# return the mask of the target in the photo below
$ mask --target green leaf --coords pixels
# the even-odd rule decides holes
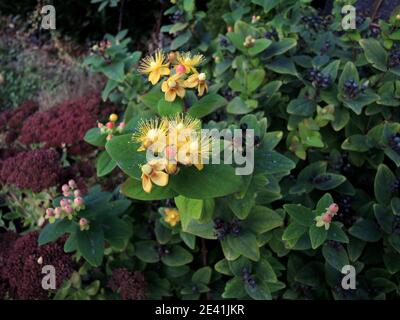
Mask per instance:
[[[106,143],[106,150],[111,157],[124,172],[128,175],[133,178],[140,179],[141,173],[140,166],[146,163],[146,152],[141,152],[137,151],[139,144],[132,141],[132,134],[126,134],[124,135],[116,136]]]
[[[183,101],[179,98],[177,97],[173,102],[169,102],[164,99],[164,97],[159,100],[159,101],[157,105],[158,113],[162,116],[172,116],[178,113],[184,112],[183,111]]]
[[[369,242],[374,242],[378,241],[381,237],[380,230],[379,232],[379,227],[372,220],[366,219],[364,219],[357,222],[349,229],[349,233],[353,236],[359,239]]]
[[[374,182],[374,186],[375,196],[377,200],[380,204],[389,205],[392,197],[392,192],[391,187],[396,180],[395,176],[387,166],[381,163],[378,167]]]
[[[256,284],[254,287],[249,285],[248,283],[245,283],[245,289],[248,294],[252,299],[257,300],[271,300],[272,298],[271,292],[266,282],[262,281],[257,275],[255,278]]]
[[[179,196],[175,198],[175,203],[179,211],[182,225],[182,229],[185,231],[186,230],[189,223],[192,219],[199,220],[201,216],[203,208],[204,201],[203,200],[187,198],[183,196]]]
[[[283,223],[283,217],[271,209],[266,207],[257,205],[258,206],[254,206],[247,218],[243,223],[244,226],[249,229],[258,234],[264,233],[274,229],[282,225]]]
[[[274,56],[280,55],[295,47],[297,43],[296,39],[288,38],[284,38],[284,39],[274,42],[264,51],[263,56],[263,57],[268,58],[270,58]]]
[[[102,147],[106,144],[106,136],[105,134],[101,134],[101,132],[99,128],[93,128],[89,130],[88,130],[85,135],[84,137],[84,141],[90,144],[95,146]]]
[[[118,250],[123,250],[132,234],[132,230],[131,226],[121,219],[117,218],[110,216],[112,217],[108,217],[102,221],[102,226],[104,233],[104,237],[107,242],[113,247]]]
[[[362,134],[357,134],[349,137],[343,142],[341,148],[344,150],[346,150],[358,152],[367,152],[370,148],[369,144],[367,142],[367,136],[361,135]]]
[[[53,223],[48,223],[42,230],[39,236],[38,241],[38,245],[40,246],[50,242],[53,242],[66,233],[70,231],[74,223],[67,219],[60,219],[58,220],[57,220]]]
[[[346,177],[342,175],[330,173],[325,173],[323,174],[317,175],[313,181],[313,185],[316,189],[323,190],[328,190],[333,189],[337,187],[346,181]],[[319,183],[315,182],[318,181]]]
[[[83,257],[93,266],[99,266],[102,261],[104,253],[104,234],[102,229],[99,225],[91,224],[89,230],[77,232],[77,242],[78,250]]]
[[[100,70],[109,78],[117,82],[122,82],[124,78],[124,62],[120,61],[116,61],[106,65]]]
[[[214,165],[209,164],[204,166],[203,170],[200,171],[193,167],[186,167],[181,169],[179,173],[171,179],[170,183],[173,190],[182,195],[189,198],[201,199],[221,197],[238,191],[242,183],[241,177],[235,174],[234,168],[226,164]]]
[[[255,167],[257,171],[267,174],[273,174],[288,173],[295,168],[295,163],[288,158],[275,151],[269,151],[260,149],[255,151]]]
[[[348,61],[345,66],[339,79],[339,85],[338,83],[339,88],[339,92],[342,97],[344,93],[343,91],[344,85],[344,83],[349,80],[354,80],[358,82],[359,82],[359,76],[356,68],[353,62],[349,61]]]
[[[253,46],[248,49],[248,52],[250,56],[254,56],[260,53],[266,49],[272,42],[271,40],[267,39],[257,39],[253,45]]]
[[[156,86],[146,94],[139,97],[142,102],[148,107],[153,110],[153,111],[158,112],[158,102],[162,99],[164,99],[164,95],[161,91],[159,86],[158,85]]]
[[[275,59],[270,63],[266,65],[267,68],[277,73],[282,74],[287,74],[297,76],[298,74],[296,68],[294,64],[290,59],[284,57],[280,57]]]
[[[126,196],[133,199],[142,200],[158,200],[169,199],[174,197],[178,194],[168,186],[162,187],[153,184],[152,192],[148,193],[143,190],[141,181],[132,178],[128,178],[121,186],[121,192]]]
[[[241,97],[237,96],[228,103],[227,108],[227,112],[233,114],[245,114],[251,112],[251,110],[245,102]]]
[[[146,240],[144,241],[139,241],[135,243],[135,255],[141,260],[147,263],[155,263],[159,261],[159,256],[155,248],[157,244],[155,241],[151,240]]]
[[[193,257],[190,252],[189,252],[180,246],[176,245],[172,247],[171,248],[169,254],[165,255],[161,257],[161,261],[168,266],[172,267],[176,267],[184,265],[189,263],[193,261]]]
[[[246,293],[242,279],[239,277],[235,277],[226,282],[225,286],[224,291],[222,294],[222,298],[229,299],[239,299],[243,297]]]
[[[282,235],[282,240],[287,241],[299,239],[304,234],[308,231],[307,227],[296,223],[297,222],[293,222],[288,225]]]
[[[205,116],[226,105],[227,103],[226,99],[221,96],[217,94],[209,94],[199,100],[190,107],[188,113],[193,117],[197,118],[201,118]]]
[[[192,281],[195,283],[198,283],[209,284],[210,280],[211,280],[212,270],[210,267],[206,266],[197,270],[193,275],[192,277]]]
[[[290,114],[301,116],[312,116],[316,109],[316,105],[314,101],[307,99],[301,98],[297,98],[299,99],[295,99],[291,100],[287,107],[287,112]]]
[[[314,224],[310,226],[309,230],[309,234],[311,242],[312,248],[315,249],[316,249],[325,242],[326,238],[327,238],[328,232],[324,227],[318,227]]]
[[[190,39],[192,37],[192,33],[188,30],[187,31],[181,34],[172,41],[170,47],[170,51],[175,50],[181,47],[187,43]]]
[[[253,69],[248,73],[246,77],[247,87],[247,93],[249,94],[256,90],[262,83],[265,77],[265,73],[264,69]]]
[[[96,160],[96,164],[97,176],[100,177],[104,176],[111,172],[117,165],[117,163],[110,157],[106,151],[102,151]]]
[[[336,222],[332,222],[328,231],[327,239],[343,243],[349,243],[349,239],[346,234],[342,229],[340,225]]]
[[[283,206],[285,210],[290,216],[294,221],[303,226],[308,227],[314,224],[314,217],[315,217],[310,209],[298,204],[287,204]]]
[[[249,232],[243,230],[238,236],[233,235],[229,234],[227,237],[227,241],[230,247],[236,250],[242,255],[254,261],[258,261],[260,257],[260,253],[256,237],[253,233]]]
[[[281,0],[252,0],[251,2],[261,6],[264,8],[264,12],[267,13],[273,9],[279,4],[281,3]]]
[[[366,39],[363,39],[359,41],[360,46],[363,48],[367,61],[371,63],[375,68],[382,71],[386,71],[387,69],[388,54],[385,50],[376,39],[370,38]]]
[[[340,272],[341,272],[343,266],[350,264],[349,263],[348,257],[346,252],[342,245],[338,244],[338,248],[333,248],[330,244],[325,244],[322,249],[322,253],[325,259],[328,263],[330,265],[334,268]]]

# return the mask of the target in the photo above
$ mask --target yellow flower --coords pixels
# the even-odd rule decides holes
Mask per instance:
[[[204,160],[209,158],[212,150],[212,142],[214,141],[211,137],[203,136],[197,138],[191,139],[184,145],[179,148],[177,156],[177,161],[185,165],[194,165],[198,170],[202,170],[204,166]]]
[[[171,102],[175,100],[176,96],[177,95],[182,98],[185,96],[185,91],[184,87],[183,82],[180,78],[181,75],[174,75],[162,83],[161,89],[165,94],[165,100]]]
[[[153,183],[159,186],[167,186],[169,178],[168,174],[163,171],[166,167],[166,163],[162,160],[150,160],[149,162],[141,167],[142,175],[141,177],[143,190],[148,193],[150,193],[152,189],[152,183]]]
[[[172,118],[167,122],[169,123],[168,132],[167,143],[169,146],[173,146],[178,149],[182,145],[186,143],[190,140],[192,135],[198,135],[201,128],[201,121],[190,116],[182,114],[179,114]]]
[[[179,53],[177,54],[177,58],[178,66],[179,64],[184,66],[186,70],[186,73],[197,73],[196,67],[201,64],[204,60],[204,56],[200,54],[197,54],[192,57],[190,52],[187,52],[183,53]]]
[[[137,131],[133,137],[133,141],[141,143],[141,145],[138,149],[138,151],[143,151],[151,147],[155,152],[159,152],[163,150],[165,146],[166,142],[166,135],[168,128],[168,120],[164,118],[159,122],[158,119],[143,120],[139,123]]]
[[[192,75],[186,80],[185,80],[184,84],[186,88],[192,88],[197,87],[198,92],[198,96],[202,96],[204,93],[204,91],[208,92],[208,86],[205,80],[206,80],[206,75],[203,73],[198,74],[196,73]]]
[[[141,62],[138,68],[139,72],[145,74],[149,74],[148,80],[154,85],[157,84],[161,77],[162,76],[166,76],[170,74],[169,63],[165,59],[164,54],[162,50],[157,50],[154,56],[146,56]]]
[[[174,208],[165,208],[164,211],[165,215],[164,220],[166,222],[171,226],[174,227],[180,220],[180,216],[178,210]]]

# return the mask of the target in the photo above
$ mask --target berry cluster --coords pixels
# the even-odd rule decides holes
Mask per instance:
[[[302,16],[301,21],[305,26],[308,29],[315,32],[320,32],[321,30],[325,30],[329,27],[330,21],[329,17],[325,17],[318,15],[314,15],[310,16]]]
[[[157,252],[160,258],[170,254],[170,250],[164,245],[157,244],[154,248]]]
[[[396,133],[390,137],[388,142],[390,147],[396,152],[399,154],[400,154],[400,133]]]
[[[337,200],[337,202],[341,209],[339,213],[338,214],[338,221],[342,222],[346,227],[351,227],[354,223],[356,221],[356,217],[351,214],[351,205],[353,200],[352,196],[340,195]]]
[[[371,36],[375,38],[379,36],[381,32],[381,28],[380,28],[379,24],[376,23],[372,23],[369,25],[369,29]]]
[[[182,22],[184,19],[184,13],[180,11],[176,11],[173,15],[170,16],[170,19],[171,23],[176,24],[174,23]]]
[[[233,91],[232,90],[228,88],[225,88],[221,90],[221,92],[222,96],[227,100],[230,101],[238,95],[238,94]]]
[[[315,219],[317,228],[318,227],[325,227],[326,230],[328,230],[332,221],[333,217],[337,214],[339,210],[339,206],[335,203],[332,203],[329,207],[324,210],[326,210],[322,215],[318,216]]]
[[[118,116],[115,114],[111,114],[109,117],[109,121],[105,125],[100,122],[98,122],[98,127],[100,130],[102,134],[107,134],[107,140],[111,140],[114,135],[119,134],[122,132],[125,126],[125,122],[121,121],[117,127],[116,124],[117,119],[118,121]]]
[[[271,29],[271,30],[264,33],[264,38],[271,40],[278,41],[279,41],[279,36],[276,30],[276,29],[272,28],[274,29]]]
[[[400,180],[398,177],[393,184],[391,186],[391,192],[394,193],[398,193],[398,192],[400,189]]]
[[[226,37],[222,36],[221,36],[219,40],[220,46],[224,47],[228,47],[230,43],[229,41]]]
[[[400,48],[395,48],[391,50],[390,50],[389,54],[389,58],[388,63],[389,67],[392,68],[397,66],[400,65]]]
[[[312,179],[312,183],[315,184],[320,184],[325,183],[331,180],[331,176],[329,175],[322,175],[315,177]]]
[[[360,91],[360,86],[358,82],[356,80],[352,79],[351,80],[347,80],[344,84],[344,88],[343,88],[346,98],[352,99],[356,98],[359,94],[361,90]]]
[[[71,221],[76,214],[76,213],[85,208],[85,204],[84,200],[81,195],[81,191],[77,187],[75,180],[69,180],[68,184],[64,184],[62,187],[63,196],[65,197],[60,200],[60,205],[55,208],[50,208],[46,209],[46,213],[45,218],[49,220],[50,223],[54,223],[58,219],[62,219],[67,218]],[[82,231],[89,229],[89,222],[84,218],[79,219],[79,224]]]
[[[330,165],[332,168],[332,169],[340,171],[344,173],[349,173],[347,172],[351,171],[352,167],[351,163],[349,161],[348,154],[346,153],[342,153],[338,159],[330,159]]]
[[[311,298],[311,294],[313,289],[311,286],[297,282],[295,282],[292,286],[293,290],[302,296],[308,297]]]
[[[323,55],[328,52],[331,48],[331,44],[329,40],[326,40],[323,45],[321,49],[320,50],[321,55]]]
[[[236,218],[231,221],[230,223],[225,221],[220,218],[216,218],[215,220],[214,218],[214,227],[218,240],[224,240],[227,235],[230,234],[237,236],[239,235],[241,231],[240,220],[236,219]]]
[[[336,241],[332,240],[327,240],[326,242],[327,246],[328,246],[336,250],[339,250],[341,247],[340,243]]]
[[[322,74],[318,69],[314,68],[308,72],[308,76],[310,80],[316,88],[323,89],[324,89],[328,88],[331,84],[331,76]]]
[[[242,276],[243,281],[249,285],[250,287],[254,289],[256,286],[256,282],[254,276],[251,275],[250,270],[246,267],[245,267],[241,270]]]

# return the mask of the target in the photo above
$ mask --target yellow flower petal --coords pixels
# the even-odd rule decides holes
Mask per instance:
[[[150,175],[152,182],[154,182],[156,185],[161,186],[165,186],[168,184],[169,176],[167,173],[160,171],[155,171]]]
[[[157,84],[161,76],[160,71],[158,68],[157,70],[155,70],[151,72],[150,72],[148,80],[154,85]]]
[[[169,102],[173,102],[174,101],[176,97],[176,93],[175,90],[169,90],[165,92],[165,100]]]
[[[148,193],[150,193],[152,189],[152,183],[149,177],[149,176],[146,175],[142,175],[142,186],[144,191]]]

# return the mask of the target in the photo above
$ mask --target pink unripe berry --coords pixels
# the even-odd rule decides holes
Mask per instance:
[[[124,128],[125,126],[125,122],[120,122],[119,125],[120,128]]]
[[[107,122],[106,127],[109,129],[113,129],[115,125],[114,122]]]
[[[84,204],[84,199],[82,197],[78,197],[74,199],[74,204],[78,206],[80,206]]]
[[[99,122],[98,124],[98,128],[100,128],[100,130],[103,126],[103,124]]]
[[[186,70],[185,66],[184,66],[180,64],[178,66],[177,64],[176,71],[178,74],[183,74],[187,71]]]
[[[332,203],[329,207],[329,211],[333,213],[337,213],[339,211],[339,207],[336,203]]]
[[[76,197],[80,197],[81,195],[81,191],[77,189],[77,190],[74,191],[74,196]]]
[[[110,135],[107,135],[106,140],[109,141],[112,139],[113,135],[112,134],[108,134]]]
[[[327,223],[330,223],[332,221],[332,217],[331,214],[327,213],[326,213],[322,216],[322,220]]]
[[[67,207],[65,206],[69,205],[68,199],[62,199],[60,202],[61,207]]]
[[[62,209],[60,207],[56,207],[54,211],[56,217],[59,217],[62,213]]]
[[[77,187],[76,182],[72,179],[70,180],[69,180],[68,184],[71,189],[75,189]]]
[[[79,225],[83,227],[87,225],[88,225],[89,221],[87,219],[83,218],[82,217],[79,221]]]
[[[46,210],[46,214],[49,218],[50,217],[54,216],[54,209],[52,208],[47,208]]]
[[[73,212],[73,208],[69,205],[68,205],[64,207],[64,210],[69,214],[71,214]]]
[[[65,193],[69,191],[69,186],[66,184],[65,183],[62,187],[63,194],[64,193]]]

